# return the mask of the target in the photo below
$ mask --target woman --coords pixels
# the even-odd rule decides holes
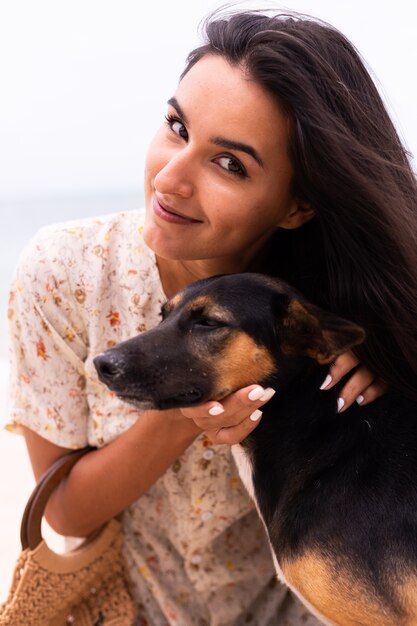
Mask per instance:
[[[188,410],[139,413],[107,392],[98,381],[91,361],[97,353],[157,323],[162,301],[193,280],[220,273],[254,270],[278,274],[302,289],[310,298],[361,323],[368,331],[367,343],[355,354],[343,354],[331,368],[322,388],[328,388],[350,371],[338,405],[344,411],[355,399],[360,403],[370,402],[389,386],[415,397],[417,365],[414,323],[417,311],[416,184],[404,151],[373,84],[351,44],[333,28],[308,19],[245,13],[207,22],[206,43],[191,54],[177,90],[168,103],[167,119],[150,146],[145,171],[146,218],[135,212],[43,229],[21,257],[10,307],[13,346],[11,428],[23,430],[36,478],[67,450],[90,443],[99,449],[81,459],[50,501],[47,518],[60,534],[84,536],[124,509],[125,551],[138,603],[138,624],[223,625],[316,624],[276,582],[262,528],[236,476],[228,445],[241,440],[260,422],[261,408],[274,391],[251,385],[224,400]]]

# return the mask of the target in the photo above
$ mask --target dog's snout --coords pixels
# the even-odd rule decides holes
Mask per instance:
[[[97,372],[99,378],[103,383],[111,384],[112,381],[116,381],[123,373],[124,369],[123,362],[114,355],[110,354],[103,353],[94,358],[93,362]]]

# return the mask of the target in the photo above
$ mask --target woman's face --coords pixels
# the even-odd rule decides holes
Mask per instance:
[[[168,104],[167,120],[159,130],[151,143],[147,156],[145,174],[146,219],[144,231],[145,240],[158,256],[166,259],[187,260],[217,259],[224,271],[244,269],[262,245],[272,234],[278,226],[292,228],[300,225],[302,217],[290,190],[292,169],[288,154],[289,122],[272,97],[246,75],[243,70],[232,66],[219,55],[207,55],[194,65],[181,81],[173,97]]]

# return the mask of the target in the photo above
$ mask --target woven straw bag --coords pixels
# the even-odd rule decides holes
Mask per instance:
[[[42,477],[31,495],[22,518],[21,531],[22,551],[16,563],[11,586],[7,600],[0,608],[0,626],[119,626],[134,626],[136,609],[129,590],[122,554],[122,531],[120,522],[113,518],[93,539],[86,541],[76,550],[63,554],[56,554],[47,545],[41,536],[41,522],[48,499],[53,490],[81,456],[93,448],[85,448],[65,454]]]

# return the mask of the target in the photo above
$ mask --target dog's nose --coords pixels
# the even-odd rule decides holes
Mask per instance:
[[[93,361],[95,367],[99,378],[103,383],[110,384],[116,381],[123,373],[124,369],[122,361],[113,354],[108,354],[104,353],[95,357]]]

